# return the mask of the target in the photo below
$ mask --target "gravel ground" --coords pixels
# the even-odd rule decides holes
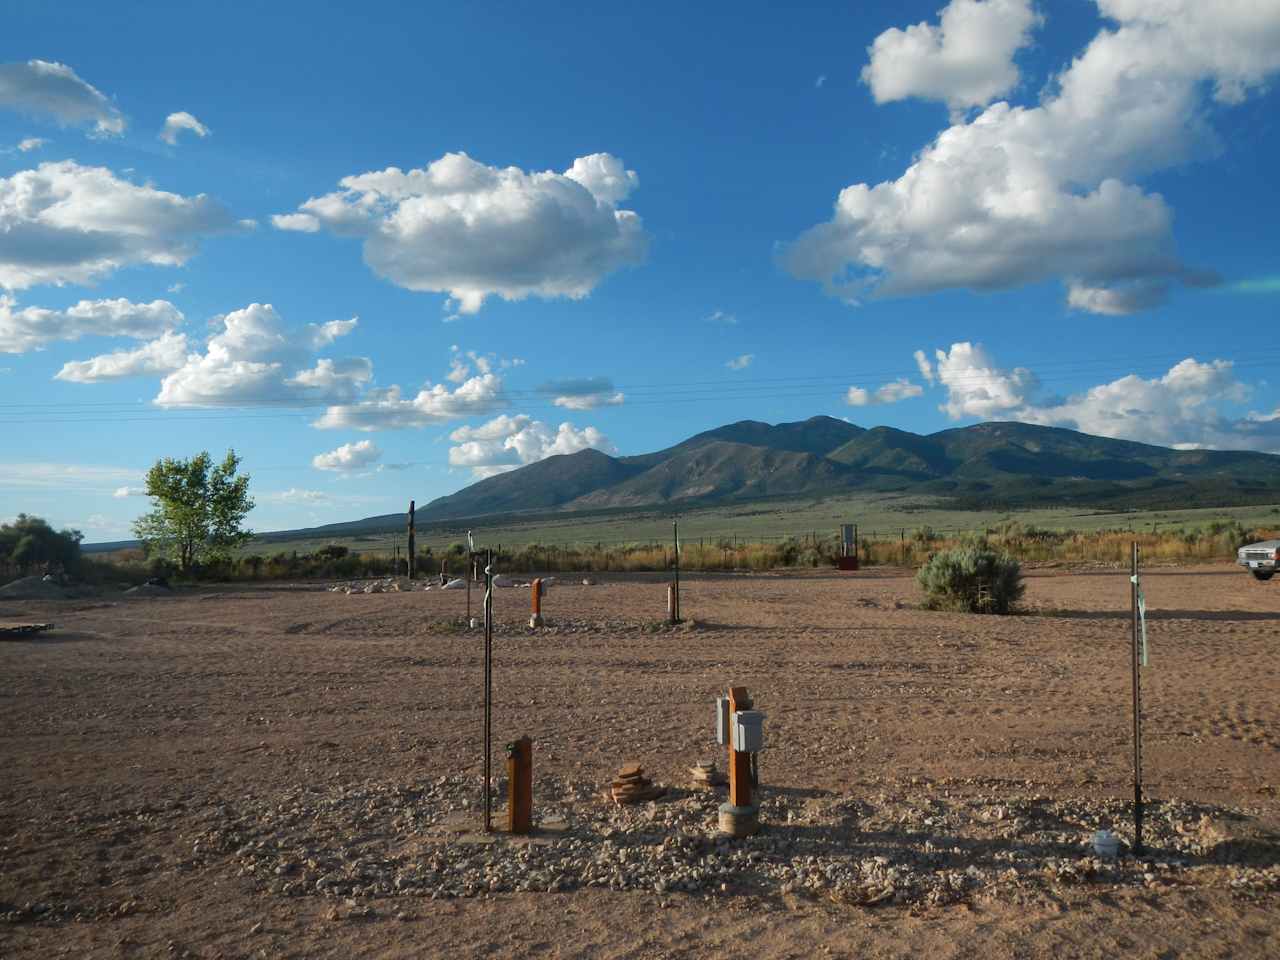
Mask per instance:
[[[0,956],[715,956],[745,937],[759,956],[1115,956],[1274,956],[1280,953],[1280,816],[1275,639],[1280,593],[1224,567],[1149,572],[1152,664],[1144,673],[1147,713],[1148,853],[1103,861],[1088,846],[1092,832],[1106,826],[1130,841],[1127,578],[1117,571],[1043,571],[1030,578],[1026,614],[999,619],[925,612],[906,574],[706,577],[686,582],[684,608],[697,619],[674,628],[661,621],[666,589],[653,578],[600,576],[598,585],[559,582],[543,603],[549,626],[527,628],[528,590],[497,592],[495,748],[525,732],[534,738],[536,832],[528,838],[481,831],[479,637],[467,628],[465,593],[323,584],[177,591],[173,597],[5,603],[0,614],[56,622],[42,638],[0,645],[0,862]],[[730,683],[747,685],[767,715],[759,836],[730,842],[715,831],[720,793],[694,788],[687,770],[696,759],[724,760],[711,738],[711,699]],[[619,807],[601,795],[618,765],[634,759],[668,792],[656,802]],[[497,778],[495,823],[503,824],[504,780]]]

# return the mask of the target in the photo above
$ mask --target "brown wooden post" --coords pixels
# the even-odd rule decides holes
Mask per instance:
[[[408,542],[408,576],[410,580],[414,579],[416,570],[415,514],[415,501],[411,500],[409,505],[407,538]]]
[[[527,735],[508,745],[508,782],[509,786],[508,809],[508,831],[514,834],[529,834],[532,826],[532,741]]]
[[[752,792],[750,759],[750,753],[735,750],[732,731],[735,712],[752,709],[752,702],[746,687],[731,687],[729,691],[729,708],[730,720],[728,769],[729,789],[729,803],[737,808],[751,807]]]
[[[543,582],[541,578],[534,578],[531,584],[531,612],[530,627],[541,627],[543,623],[541,611],[541,601],[543,593]]]

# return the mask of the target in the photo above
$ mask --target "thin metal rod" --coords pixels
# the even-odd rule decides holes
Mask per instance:
[[[492,782],[492,638],[493,633],[492,610],[492,590],[493,574],[492,551],[486,549],[485,580],[485,591],[483,604],[484,622],[484,757],[485,777],[484,808],[484,828],[486,832],[492,832],[492,813],[491,804]]]
[[[681,621],[680,604],[679,556],[678,521],[673,519],[674,561],[674,584],[675,588],[674,605],[674,619],[677,623]]]
[[[1142,784],[1141,702],[1140,669],[1140,623],[1138,574],[1139,568],[1139,546],[1134,540],[1131,550],[1131,595],[1132,617],[1131,656],[1133,713],[1132,719],[1133,733],[1134,821],[1134,837],[1133,854],[1138,855],[1143,853],[1142,831],[1143,815]]]

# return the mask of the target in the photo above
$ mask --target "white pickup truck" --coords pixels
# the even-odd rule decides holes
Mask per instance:
[[[1244,546],[1238,549],[1237,560],[1238,564],[1249,569],[1255,578],[1262,581],[1269,580],[1280,568],[1280,540],[1269,540]]]

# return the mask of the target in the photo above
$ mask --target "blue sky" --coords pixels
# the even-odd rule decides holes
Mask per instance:
[[[26,510],[84,530],[89,540],[123,538],[148,501],[136,492],[155,458],[236,448],[253,478],[255,529],[280,529],[398,510],[546,455],[590,447],[642,453],[734,419],[795,420],[821,413],[927,433],[985,419],[1018,419],[1163,444],[1280,451],[1280,334],[1277,329],[1280,0],[1097,0],[932,0],[860,5],[587,5],[560,13],[502,5],[218,5],[215,12],[171,4],[9,3],[0,51],[0,520]]]

